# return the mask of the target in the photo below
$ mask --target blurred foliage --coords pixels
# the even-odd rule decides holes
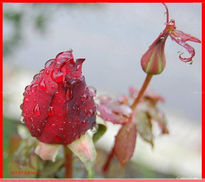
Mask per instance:
[[[8,56],[15,52],[15,51],[23,42],[26,36],[24,31],[23,30],[26,25],[25,20],[29,20],[27,21],[32,24],[33,28],[40,34],[42,35],[46,33],[48,23],[51,22],[55,15],[57,11],[55,10],[61,11],[65,10],[66,11],[70,8],[78,7],[87,8],[97,7],[99,8],[105,5],[97,3],[24,3],[14,4],[17,6],[12,6],[12,4],[10,4],[4,3],[3,14],[4,27],[5,26],[10,25],[12,30],[10,35],[6,37],[4,35],[3,46],[3,57]]]
[[[64,166],[63,151],[60,151],[55,162],[49,161],[44,161],[34,153],[34,149],[36,145],[37,140],[30,136],[26,139],[25,136],[30,133],[25,131],[26,127],[18,121],[7,117],[3,117],[3,130],[4,128],[3,137],[3,165],[3,177],[6,178],[63,178],[65,171]],[[95,164],[95,178],[110,178],[114,176],[118,178],[122,178],[126,177],[133,178],[175,178],[176,176],[169,174],[165,174],[157,172],[143,164],[130,161],[124,168],[121,167],[116,159],[111,163],[110,170],[105,174],[101,172],[102,167],[107,156],[107,152],[97,147],[97,158]],[[74,166],[74,178],[87,178],[87,174],[86,170],[79,159],[76,157],[74,157],[73,168]],[[21,132],[19,137],[18,133]]]

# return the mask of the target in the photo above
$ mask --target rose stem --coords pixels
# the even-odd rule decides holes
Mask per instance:
[[[132,110],[135,110],[139,102],[148,86],[151,80],[153,75],[151,74],[147,74],[147,75],[143,84],[140,90],[138,95],[131,106]],[[105,173],[108,169],[111,161],[114,156],[114,146],[113,148],[109,155],[105,164],[103,168],[103,170]]]
[[[73,176],[73,169],[72,165],[73,161],[73,155],[70,149],[66,146],[64,146],[64,151],[65,161],[64,166],[65,164],[65,178],[72,178]]]
[[[150,82],[153,75],[151,74],[147,74],[147,75],[143,84],[136,99],[134,101],[132,105],[131,106],[132,110],[135,110],[137,105],[138,105],[138,104],[144,93],[146,89]]]

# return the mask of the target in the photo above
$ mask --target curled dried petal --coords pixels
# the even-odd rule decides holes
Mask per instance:
[[[175,42],[183,47],[188,51],[191,56],[189,58],[185,58],[181,56],[182,54],[179,55],[179,59],[184,62],[191,62],[193,57],[195,56],[195,51],[193,47],[186,43],[188,41],[196,42],[197,43],[201,43],[201,41],[195,37],[194,37],[191,35],[178,30],[174,30],[170,35],[170,36]]]

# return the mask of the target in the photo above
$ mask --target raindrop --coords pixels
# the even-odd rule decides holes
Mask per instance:
[[[55,127],[56,127],[56,123],[55,125],[54,123],[50,126]]]
[[[83,120],[82,123],[85,127],[86,124],[86,120]]]
[[[45,71],[46,75],[49,75],[49,70],[46,69]]]
[[[48,115],[51,116],[53,116],[55,114],[53,106],[50,106],[48,111]]]
[[[96,88],[95,88],[91,86],[88,87],[89,91],[89,94],[90,92],[91,96],[95,97],[96,95]]]
[[[54,59],[52,59],[48,60],[45,64],[45,69],[49,68],[55,61]]]
[[[23,104],[21,104],[20,107],[20,109],[23,109]]]
[[[85,94],[84,93],[81,97],[81,101],[83,101],[83,102],[87,99],[87,95]]]
[[[59,72],[54,71],[52,75],[53,79],[57,82],[62,82],[64,80],[64,76],[62,72],[58,71]]]
[[[37,80],[38,79],[40,75],[38,74],[37,74],[33,76],[33,80]]]
[[[63,128],[59,128],[59,131],[62,132],[63,132],[64,129]]]
[[[29,85],[25,87],[25,91],[28,91],[30,89],[30,85]]]
[[[62,139],[58,136],[55,137],[57,141],[60,141]]]
[[[53,83],[51,86],[51,89],[54,89],[55,87],[55,85]]]
[[[88,115],[91,116],[93,115],[94,111],[91,109],[88,110]]]
[[[39,86],[42,90],[46,90],[46,86],[45,81],[43,78],[39,84]]]
[[[34,114],[37,116],[41,115],[40,114],[40,109],[38,103],[34,108]]]
[[[40,128],[37,128],[37,131],[40,135],[41,131]]]
[[[29,99],[27,97],[23,100],[25,100],[25,102],[29,101]]]
[[[70,101],[72,98],[72,90],[70,89],[68,89],[66,93],[66,97],[67,101]]]

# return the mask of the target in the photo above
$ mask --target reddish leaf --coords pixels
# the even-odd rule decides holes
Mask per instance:
[[[122,126],[117,135],[115,141],[114,149],[114,153],[121,165],[124,166],[130,159],[133,155],[135,147],[136,141],[137,130],[136,129],[136,124],[132,122],[129,122]]]
[[[128,105],[124,104],[120,101],[116,101],[111,98],[107,96],[102,96],[98,98],[100,102],[98,106],[97,107],[98,112],[99,110],[99,115],[103,120],[112,122],[114,124],[123,124],[127,122],[129,117],[132,112],[131,108]]]

